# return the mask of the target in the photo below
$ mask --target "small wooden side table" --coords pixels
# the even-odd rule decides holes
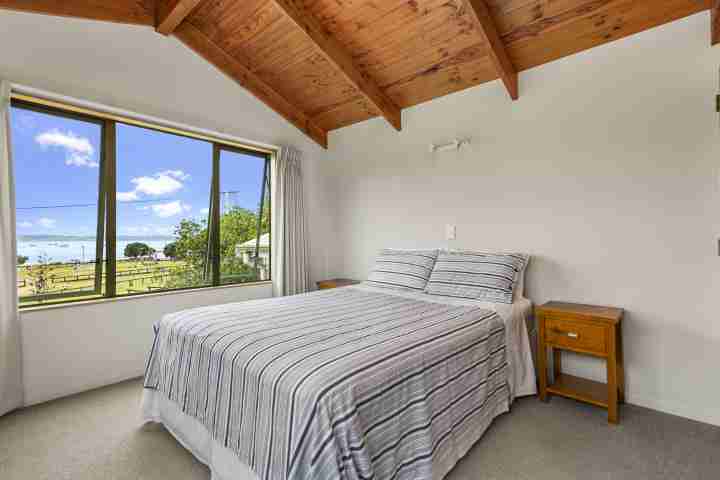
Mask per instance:
[[[358,280],[346,279],[339,278],[337,279],[331,279],[319,281],[317,283],[317,288],[320,290],[336,288],[348,286],[357,284],[362,283]]]
[[[618,403],[623,403],[625,390],[623,361],[622,328],[623,310],[618,308],[556,302],[549,302],[536,308],[539,329],[538,368],[540,399],[547,402],[548,394],[554,394],[593,404],[608,409],[608,423],[618,423]],[[562,373],[561,354],[562,349],[606,359],[607,368],[607,383],[598,382]],[[553,383],[548,385],[547,358],[547,347],[553,350]]]

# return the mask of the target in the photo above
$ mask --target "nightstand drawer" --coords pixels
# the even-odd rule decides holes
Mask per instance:
[[[607,355],[607,348],[606,327],[604,326],[584,322],[550,315],[546,317],[545,323],[546,339],[547,343],[564,348],[603,355]]]

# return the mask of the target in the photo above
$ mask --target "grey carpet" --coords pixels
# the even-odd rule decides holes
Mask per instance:
[[[622,423],[618,426],[608,426],[603,410],[560,398],[553,398],[549,404],[543,404],[533,397],[516,401],[511,413],[497,419],[486,434],[450,474],[448,480],[517,479],[698,479],[720,479],[720,428],[633,406],[621,407]],[[0,419],[0,480],[73,479],[207,480],[210,472],[186,451],[163,429],[157,426],[139,427],[140,380],[134,380],[15,412]]]

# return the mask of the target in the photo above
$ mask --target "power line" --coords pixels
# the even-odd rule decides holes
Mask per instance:
[[[69,208],[93,207],[97,206],[96,202],[91,204],[77,204],[55,205],[44,206],[22,207],[16,207],[16,210],[27,210],[46,209]],[[118,204],[139,204],[156,203],[165,202],[173,199],[160,199],[158,200],[142,200],[130,201],[118,202]]]
[[[25,207],[16,207],[16,210],[28,210],[47,209],[70,208],[76,208],[93,207],[97,206],[97,203],[93,203],[89,204],[76,204],[54,205],[39,206]],[[140,204],[157,203],[166,202],[174,199],[169,199],[144,200],[126,201],[116,202],[121,205],[124,204]],[[228,191],[224,192],[219,192],[222,194],[234,194],[243,193],[240,191]]]

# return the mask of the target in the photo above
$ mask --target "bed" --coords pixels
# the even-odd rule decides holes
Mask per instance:
[[[514,398],[535,393],[535,377],[526,324],[532,304],[522,297],[507,305],[374,287],[365,284],[295,296],[197,308],[168,315],[155,324],[155,336],[145,378],[142,408],[144,421],[162,423],[184,446],[211,469],[213,480],[320,479],[442,479],[482,435],[495,417],[508,411]]]

